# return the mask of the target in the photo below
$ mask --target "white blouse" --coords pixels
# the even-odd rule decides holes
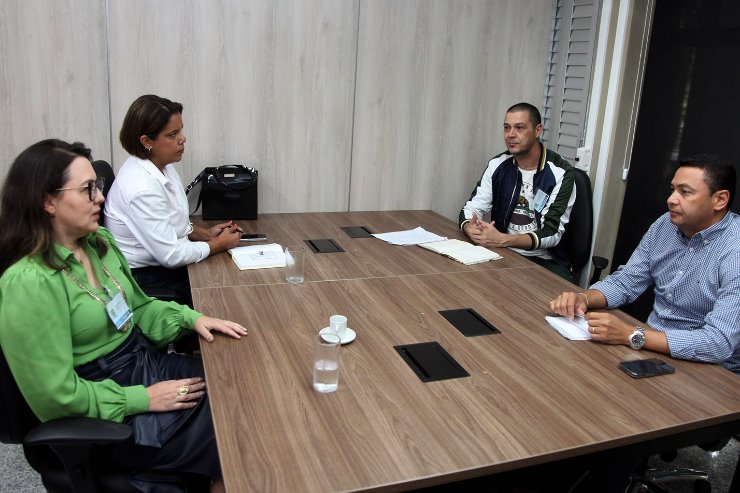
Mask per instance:
[[[187,237],[193,228],[189,220],[187,199],[181,180],[173,164],[166,165],[162,173],[150,160],[144,160],[130,155],[118,173],[106,200],[104,209],[105,225],[111,232],[132,268],[161,265],[170,268],[175,268],[203,260],[211,253],[207,242],[191,242]]]

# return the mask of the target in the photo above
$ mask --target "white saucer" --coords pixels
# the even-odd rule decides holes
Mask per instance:
[[[345,335],[340,341],[342,345],[347,344],[355,340],[356,336],[356,332],[351,329],[348,326],[345,331]],[[320,331],[319,334],[335,334],[330,327],[326,327]]]

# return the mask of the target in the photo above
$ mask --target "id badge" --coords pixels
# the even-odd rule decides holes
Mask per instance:
[[[545,206],[550,196],[544,192],[540,189],[538,189],[534,198],[534,203],[533,205],[535,210],[539,213],[541,213]]]
[[[129,322],[133,315],[122,294],[119,292],[105,305],[110,319],[114,324],[117,331],[126,332],[130,326]]]

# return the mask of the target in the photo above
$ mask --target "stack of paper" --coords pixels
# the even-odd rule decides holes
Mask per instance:
[[[503,258],[502,256],[486,248],[463,241],[455,239],[419,244],[419,246],[445,256],[453,259],[466,265],[470,265]]]
[[[570,340],[590,340],[592,337],[588,330],[588,322],[583,317],[577,316],[572,320],[569,320],[565,317],[546,316],[545,318],[550,325],[554,328],[564,337]]]
[[[392,244],[399,245],[415,245],[417,244],[445,240],[448,239],[427,231],[420,227],[410,230],[375,234],[371,235]]]
[[[231,255],[234,262],[240,270],[257,269],[262,269],[286,266],[286,261],[285,254],[281,245],[277,244],[268,244],[264,245],[252,245],[233,248],[228,251]]]

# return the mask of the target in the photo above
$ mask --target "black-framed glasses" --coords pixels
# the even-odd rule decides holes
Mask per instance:
[[[85,189],[87,190],[89,199],[90,201],[94,201],[98,191],[103,190],[105,182],[105,177],[101,177],[96,180],[91,181],[84,185],[76,187],[69,187],[56,189],[56,191],[75,190],[81,191]]]

